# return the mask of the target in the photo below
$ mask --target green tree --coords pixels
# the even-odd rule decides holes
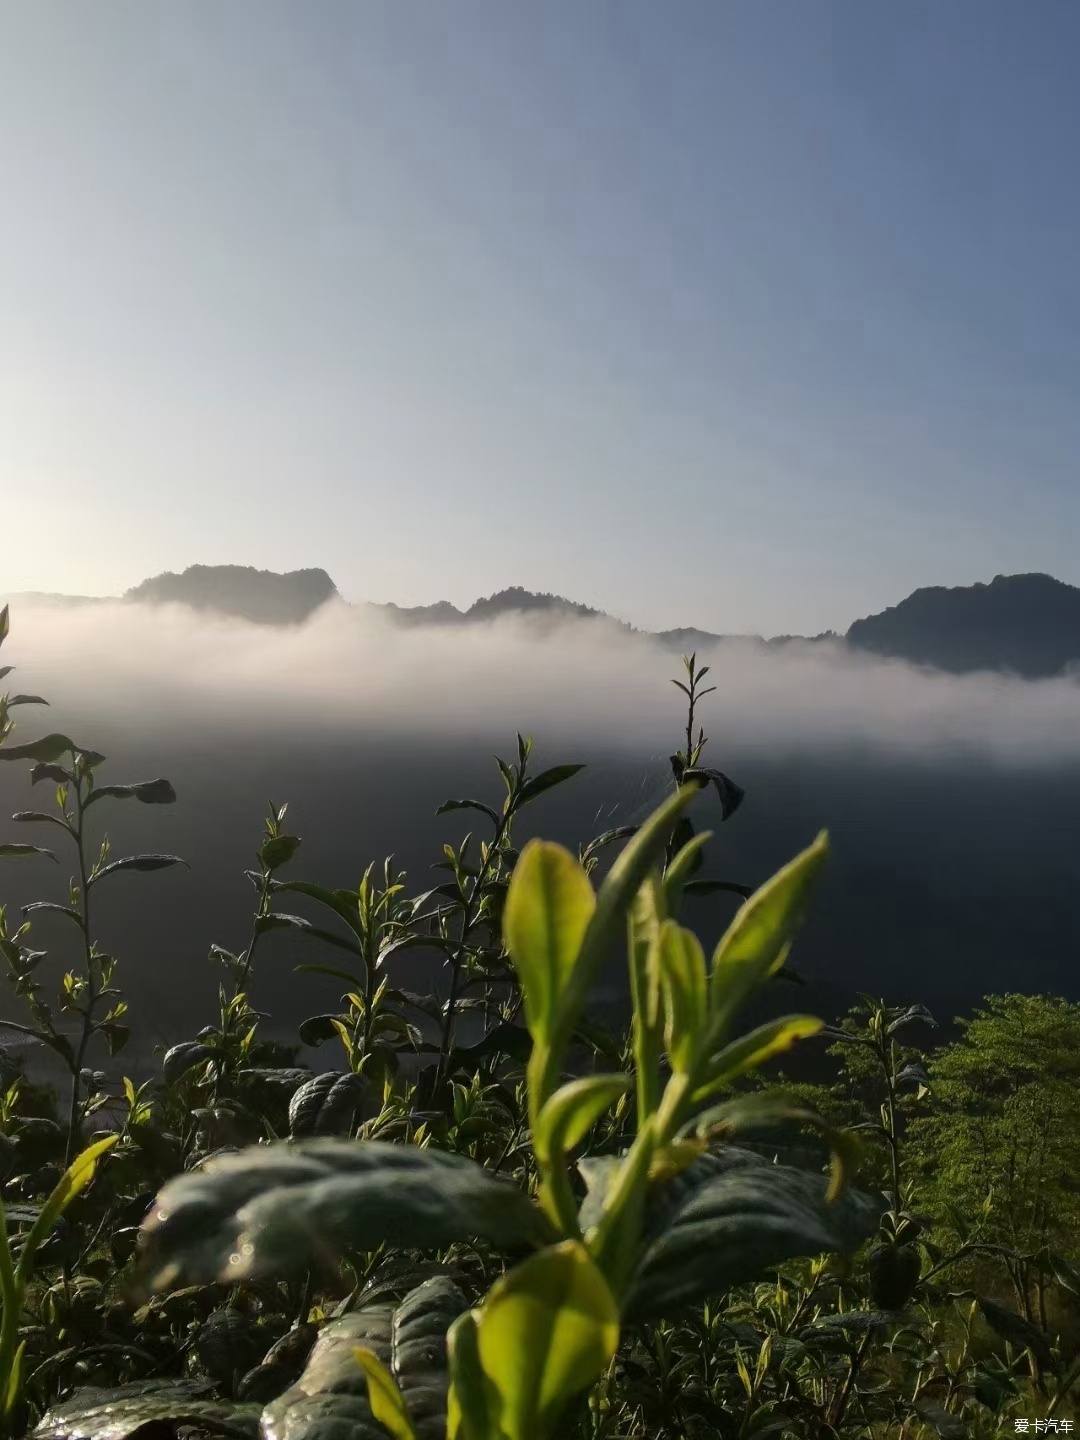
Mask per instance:
[[[928,1064],[933,1101],[930,1112],[911,1121],[909,1134],[915,1160],[921,1174],[920,1199],[934,1214],[951,1217],[948,1224],[965,1242],[966,1218],[981,1212],[989,1197],[989,1209],[979,1228],[980,1253],[993,1255],[1005,1269],[1023,1316],[1046,1327],[1045,1287],[1050,1274],[1046,1252],[1072,1248],[1080,1225],[1080,1186],[1075,1178],[1076,1135],[1080,1126],[1080,1005],[1044,995],[991,995],[971,1019],[957,1019],[962,1038],[938,1051]]]

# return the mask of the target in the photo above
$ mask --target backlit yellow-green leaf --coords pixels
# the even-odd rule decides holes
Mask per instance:
[[[619,1339],[619,1314],[611,1291],[583,1245],[573,1240],[541,1251],[497,1281],[478,1314],[477,1347],[480,1361],[499,1397],[499,1424],[507,1440],[547,1440],[557,1434],[556,1427],[569,1400],[597,1380],[614,1355]]]
[[[579,861],[562,846],[534,840],[526,846],[515,868],[506,899],[503,924],[505,941],[523,990],[527,1023],[535,1041],[547,1041],[552,1035],[560,996],[573,969],[584,936],[597,905],[592,886]]]
[[[451,1381],[448,1393],[447,1424],[447,1440],[506,1440],[496,1418],[500,1403],[498,1392],[482,1368],[478,1350],[478,1310],[470,1310],[461,1315],[447,1331],[447,1348]]]
[[[548,1099],[541,1111],[534,1136],[534,1145],[538,1155],[546,1157],[563,1153],[580,1143],[597,1119],[629,1089],[629,1077],[621,1074],[586,1076],[567,1083]]]
[[[392,1374],[371,1350],[359,1346],[354,1352],[357,1361],[364,1371],[367,1381],[368,1401],[373,1415],[395,1440],[416,1440],[416,1436],[401,1392]]]
[[[822,831],[814,843],[778,872],[741,907],[714,953],[710,983],[712,1008],[722,1023],[727,1023],[744,1000],[764,979],[782,966],[795,931],[801,922],[809,896],[828,856],[828,837]]]
[[[672,1069],[677,1073],[686,1073],[692,1064],[698,1040],[707,1018],[707,980],[705,955],[695,934],[668,920],[662,927],[659,938],[659,967],[666,1008],[666,1046]]]
[[[781,1018],[761,1026],[723,1048],[710,1061],[708,1082],[695,1092],[694,1100],[702,1100],[719,1088],[738,1077],[753,1071],[776,1056],[788,1050],[799,1041],[819,1033],[824,1024],[819,1018],[807,1015],[795,1015]]]
[[[30,1275],[36,1250],[52,1230],[55,1223],[75,1196],[83,1190],[93,1177],[99,1158],[119,1142],[119,1133],[108,1136],[84,1149],[73,1161],[48,1198],[24,1243],[19,1262],[20,1275]]]

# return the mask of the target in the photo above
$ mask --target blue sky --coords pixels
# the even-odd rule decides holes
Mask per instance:
[[[915,587],[1039,569],[1080,584],[1080,193],[1078,186],[1080,8],[1069,0],[878,4],[767,0],[594,3],[234,0],[220,8],[115,0],[105,7],[44,1],[5,9],[0,30],[0,587],[115,594],[148,574],[201,562],[327,568],[348,598],[462,604],[511,583],[568,594],[647,627],[693,624],[716,630],[815,633],[896,602]]]

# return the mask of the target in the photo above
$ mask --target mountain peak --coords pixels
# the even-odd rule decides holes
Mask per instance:
[[[281,573],[235,565],[191,565],[180,574],[167,572],[146,580],[124,593],[123,599],[128,602],[181,603],[202,611],[211,611],[264,624],[289,624],[304,621],[318,606],[339,595],[336,586],[324,570],[316,568]]]
[[[1007,671],[1029,678],[1043,678],[1059,674],[1080,656],[1080,590],[1045,574],[996,575],[992,581],[963,587],[927,587],[916,590],[902,602],[878,614],[856,621],[847,632],[847,642],[859,649],[929,665],[957,674],[989,669]]]

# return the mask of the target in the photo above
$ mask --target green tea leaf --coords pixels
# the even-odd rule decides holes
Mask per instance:
[[[164,1056],[163,1065],[163,1078],[167,1084],[172,1084],[197,1065],[209,1059],[214,1052],[204,1044],[197,1042],[183,1042],[170,1048]]]
[[[322,1328],[298,1381],[265,1408],[262,1431],[267,1440],[324,1440],[330,1436],[347,1436],[349,1440],[386,1440],[387,1415],[396,1413],[398,1428],[389,1427],[391,1435],[412,1435],[417,1440],[445,1440],[447,1429],[447,1332],[467,1308],[464,1296],[447,1276],[436,1276],[413,1289],[398,1306],[370,1298],[358,1309]],[[358,1348],[375,1358],[381,1390],[373,1396],[368,1378],[375,1367],[365,1368],[356,1360]],[[383,1399],[393,1408],[376,1421]],[[409,1423],[410,1431],[401,1430],[402,1419]]]
[[[548,1099],[540,1111],[534,1137],[534,1145],[538,1156],[547,1157],[560,1156],[581,1142],[594,1124],[630,1087],[630,1077],[619,1074],[609,1075],[591,1075],[574,1080],[563,1086]]]
[[[281,867],[294,857],[301,844],[300,837],[284,834],[266,838],[259,851],[259,860],[267,869],[272,871]]]
[[[49,901],[35,901],[21,907],[21,912],[24,917],[39,913],[55,913],[63,915],[70,920],[81,930],[83,929],[83,919],[77,910],[72,907]]]
[[[417,1440],[403,1397],[392,1374],[372,1351],[359,1346],[353,1353],[367,1379],[367,1397],[373,1416],[395,1440]]]
[[[526,781],[518,793],[516,802],[519,807],[530,802],[544,793],[571,778],[585,768],[583,764],[566,764],[553,767]]]
[[[478,1310],[468,1310],[457,1319],[447,1333],[447,1345],[452,1379],[448,1395],[446,1434],[447,1440],[506,1440],[496,1419],[500,1406],[499,1395],[491,1380],[484,1372],[478,1352]]]
[[[0,760],[8,761],[29,759],[45,764],[56,762],[63,756],[78,748],[70,738],[62,734],[52,733],[36,741],[22,745],[0,748]]]
[[[661,927],[657,942],[660,978],[665,1000],[666,1017],[665,1042],[672,1069],[677,1073],[688,1073],[697,1052],[699,1036],[706,1025],[708,1008],[706,962],[702,947],[694,934],[669,920]]]
[[[352,1251],[369,1252],[383,1244],[433,1250],[469,1239],[483,1239],[502,1248],[543,1241],[550,1233],[542,1215],[522,1192],[465,1157],[390,1142],[316,1139],[292,1143],[276,1143],[213,1156],[198,1169],[176,1176],[162,1189],[141,1230],[140,1245],[144,1271],[153,1287],[296,1274]]]
[[[359,897],[355,891],[340,890],[331,890],[313,883],[300,881],[273,881],[272,888],[275,893],[282,892],[297,893],[312,899],[331,910],[341,918],[358,937],[363,933],[359,915]]]
[[[142,854],[122,858],[105,866],[88,880],[88,888],[110,875],[124,871],[150,872],[180,864],[189,869],[188,863],[180,857],[166,854]]]
[[[88,1146],[74,1159],[49,1196],[25,1241],[18,1264],[18,1274],[25,1280],[32,1272],[35,1253],[50,1233],[70,1203],[91,1182],[100,1158],[117,1144],[120,1138],[119,1134],[112,1134]]]
[[[56,855],[49,849],[28,844],[9,843],[11,844],[0,844],[0,858],[20,858],[35,855],[42,855],[58,863]]]
[[[734,1285],[752,1280],[794,1257],[849,1250],[875,1233],[886,1204],[885,1197],[846,1190],[833,1205],[827,1204],[827,1183],[821,1174],[770,1164],[754,1153],[728,1146],[719,1154],[705,1154],[677,1178],[655,1188],[650,1194],[646,1222],[647,1249],[635,1275],[626,1313],[632,1319],[677,1315],[684,1307],[721,1295]]]
[[[328,1072],[310,1078],[295,1091],[289,1104],[289,1131],[293,1137],[347,1133],[353,1125],[366,1088],[361,1076],[349,1072],[341,1073]]]
[[[803,917],[810,894],[828,856],[828,838],[823,831],[812,845],[779,871],[740,908],[714,953],[710,983],[710,997],[715,1016],[719,1039],[724,1027],[748,995],[766,978],[783,965],[794,934]]]
[[[508,1440],[535,1440],[552,1435],[569,1400],[598,1379],[615,1354],[620,1333],[618,1308],[604,1278],[580,1242],[567,1241],[540,1252],[503,1276],[492,1288],[477,1316],[477,1350],[483,1369],[499,1396],[498,1426]]]
[[[701,1101],[721,1086],[747,1073],[751,1073],[776,1056],[787,1051],[801,1040],[819,1033],[823,1028],[823,1022],[816,1017],[805,1015],[792,1015],[768,1022],[727,1045],[710,1059],[708,1083],[695,1093],[694,1100]]]
[[[347,951],[355,956],[361,954],[355,938],[342,936],[320,928],[301,916],[277,912],[272,912],[258,917],[254,926],[256,932],[260,934],[279,929],[293,929],[322,942]]]
[[[553,1035],[562,995],[573,970],[584,937],[596,908],[596,898],[587,874],[570,852],[556,844],[535,840],[526,845],[513,875],[505,905],[503,923],[505,942],[521,984],[529,1029],[535,1041],[548,1043]]]
[[[485,814],[498,829],[501,823],[500,816],[493,808],[482,802],[471,799],[454,799],[443,802],[437,809],[436,816],[460,810],[474,810]]]
[[[978,1296],[979,1308],[986,1322],[995,1333],[1018,1349],[1028,1349],[1042,1365],[1051,1366],[1053,1362],[1051,1337],[1019,1313],[990,1298]]]
[[[260,1405],[238,1405],[207,1398],[214,1387],[205,1380],[144,1380],[108,1389],[84,1387],[67,1400],[52,1407],[32,1432],[29,1440],[127,1440],[142,1431],[146,1433],[166,1429],[171,1432],[175,1423],[197,1426],[201,1432],[234,1440],[259,1440]]]

